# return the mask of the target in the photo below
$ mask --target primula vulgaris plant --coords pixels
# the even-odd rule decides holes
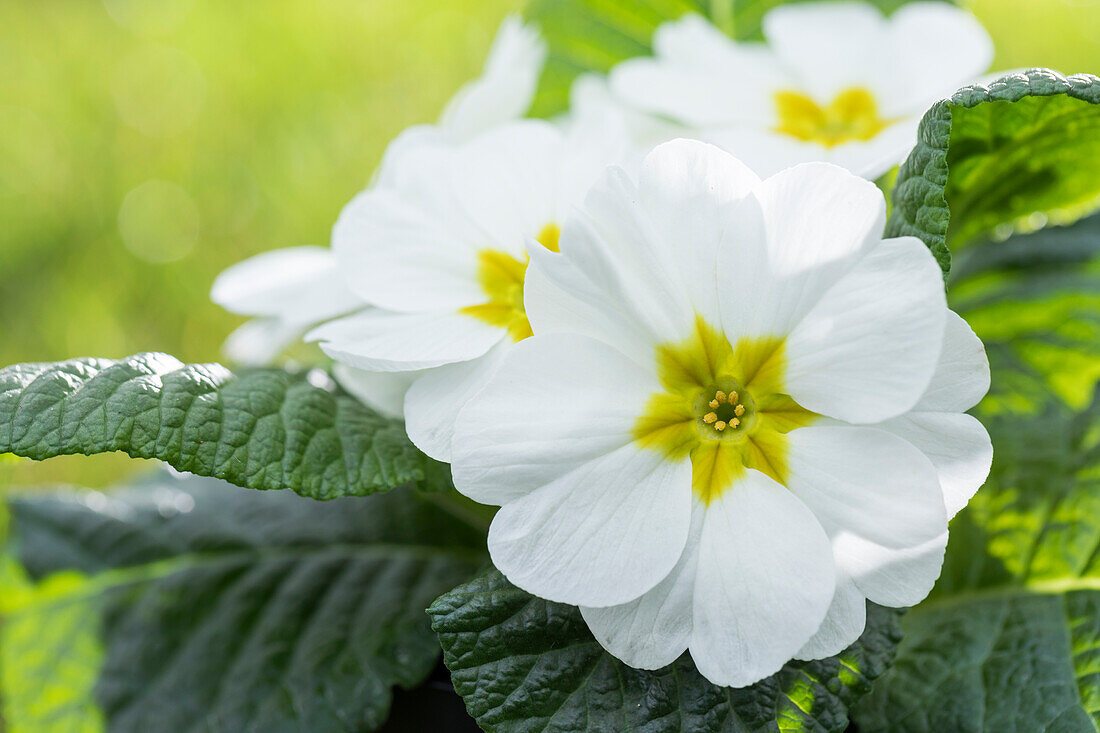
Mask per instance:
[[[540,0],[502,26],[482,76],[459,92],[438,124],[411,128],[394,140],[371,184],[339,216],[331,247],[276,250],[233,267],[214,283],[214,301],[251,318],[226,345],[240,372],[154,355],[13,366],[0,371],[0,450],[34,458],[119,450],[178,468],[110,494],[19,495],[7,501],[7,548],[0,569],[0,700],[13,730],[373,730],[606,731],[867,730],[1094,730],[1100,723],[1100,401],[1100,259],[1100,79],[1039,69],[988,77],[991,43],[973,17],[945,3],[808,3],[778,7],[607,0]],[[333,360],[303,371],[264,366],[303,335]]]

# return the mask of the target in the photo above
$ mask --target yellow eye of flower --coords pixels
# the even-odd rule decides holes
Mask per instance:
[[[488,299],[486,303],[462,308],[459,312],[474,317],[491,325],[506,328],[513,340],[517,342],[533,335],[525,311],[523,296],[524,278],[529,259],[525,254],[522,262],[511,254],[498,250],[486,249],[479,252],[477,278]],[[561,229],[557,224],[551,223],[543,227],[535,239],[548,250],[558,253]]]
[[[854,141],[871,140],[894,121],[879,117],[876,101],[872,93],[862,88],[854,87],[841,91],[827,106],[822,106],[805,94],[793,91],[782,91],[775,93],[774,98],[779,122],[775,130],[807,142],[816,142],[828,148]]]
[[[694,332],[685,342],[664,345],[657,350],[658,375],[665,391],[652,395],[634,429],[634,438],[644,447],[659,451],[674,459],[691,458],[693,489],[698,498],[707,504],[717,498],[750,468],[761,471],[783,485],[788,479],[786,432],[811,423],[819,416],[805,409],[788,396],[783,383],[785,370],[784,341],[778,338],[742,338],[732,345],[724,334],[697,317]]]

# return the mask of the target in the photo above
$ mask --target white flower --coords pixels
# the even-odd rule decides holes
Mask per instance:
[[[579,129],[570,134],[547,122],[528,120],[501,125],[459,146],[418,148],[405,153],[402,175],[386,186],[369,189],[347,205],[335,227],[332,244],[342,273],[357,296],[374,308],[318,327],[306,338],[320,340],[323,351],[355,371],[349,376],[377,382],[377,373],[392,373],[409,385],[403,403],[407,432],[415,444],[434,459],[449,460],[453,422],[461,405],[476,391],[507,349],[531,333],[524,307],[523,288],[530,249],[556,251],[561,223],[610,161],[619,157],[616,148],[600,135],[589,136]]]
[[[917,238],[881,239],[886,205],[876,186],[827,163],[803,164],[761,182],[746,166],[713,146],[680,140],[657,147],[643,162],[637,183],[614,167],[589,193],[581,212],[564,223],[559,254],[534,249],[526,280],[525,307],[535,335],[511,348],[487,384],[460,412],[453,441],[453,476],[459,491],[480,502],[501,505],[487,539],[493,562],[513,583],[541,597],[578,605],[597,639],[615,656],[636,667],[657,669],[689,649],[701,673],[716,684],[744,686],[773,673],[791,658],[835,654],[863,631],[864,597],[889,605],[913,604],[927,593],[939,571],[949,518],[985,480],[991,454],[984,428],[961,411],[976,402],[988,387],[988,367],[981,344],[946,306],[941,273],[928,249]]]
[[[611,71],[613,93],[639,109],[666,116],[693,128],[696,136],[719,145],[765,176],[800,162],[829,161],[869,178],[876,178],[901,161],[915,143],[918,119],[936,100],[975,80],[991,63],[993,51],[989,36],[970,13],[941,2],[907,3],[887,19],[871,4],[855,2],[796,3],[771,9],[762,20],[767,43],[735,42],[697,14],[660,25],[653,38],[656,57],[626,60]]]
[[[307,245],[266,252],[230,267],[217,278],[212,289],[211,300],[233,313],[254,317],[227,338],[224,349],[230,360],[254,366],[270,362],[313,325],[366,305],[349,291],[329,249]],[[407,155],[433,147],[445,148],[463,143],[479,133],[523,116],[531,105],[546,56],[546,47],[537,30],[511,15],[504,20],[494,40],[481,76],[462,87],[446,106],[438,125],[417,125],[406,129],[388,146],[371,187],[396,186],[409,167],[402,162]],[[401,415],[401,397],[410,380],[357,374],[340,367],[335,372],[343,384],[373,406],[390,414]]]

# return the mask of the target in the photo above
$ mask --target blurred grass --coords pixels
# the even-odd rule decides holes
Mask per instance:
[[[261,3],[211,0],[0,0],[0,209],[0,364],[90,355],[116,357],[144,350],[165,350],[186,361],[218,360],[221,341],[239,321],[208,302],[208,289],[217,272],[247,256],[276,247],[327,242],[329,229],[341,207],[366,183],[388,140],[409,124],[433,120],[459,83],[477,74],[498,21],[521,0],[267,0]],[[998,43],[997,69],[1045,64],[1067,72],[1100,72],[1100,0],[968,0]],[[0,485],[65,482],[102,486],[137,464],[122,456],[56,458],[41,464],[0,459]]]

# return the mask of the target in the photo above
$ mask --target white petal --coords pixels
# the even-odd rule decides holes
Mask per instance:
[[[855,86],[877,88],[883,65],[890,68],[890,56],[885,53],[889,25],[882,14],[868,2],[824,2],[781,6],[768,11],[763,20],[763,29],[769,44],[788,66],[794,70],[800,81],[800,91],[810,91],[822,101],[831,100],[839,91]]]
[[[712,683],[737,687],[748,686],[776,672],[800,650],[820,626],[835,592],[835,570],[827,536],[810,510],[790,492],[761,473],[749,469],[747,475],[708,507],[700,541],[694,600],[694,615],[690,652],[700,672]]]
[[[949,95],[962,86],[975,82],[982,73],[988,70],[994,56],[994,45],[988,33],[978,20],[969,11],[941,2],[913,2],[905,5],[891,16],[888,43],[899,65],[907,72],[903,85],[912,104],[923,104],[922,109],[927,107],[929,102]]]
[[[936,469],[949,519],[959,512],[982,485],[988,476],[993,458],[993,448],[987,431],[977,419],[969,415],[957,413],[924,412],[914,411],[875,426],[888,431],[908,441],[924,453]]]
[[[370,310],[324,324],[306,335],[307,341],[320,341],[320,346],[329,356],[350,366],[371,371],[407,371],[430,368],[478,358],[507,336],[504,329],[488,325],[473,317],[454,313],[405,314],[379,310]]]
[[[828,152],[825,147],[817,143],[803,141],[793,136],[776,132],[769,126],[739,124],[708,128],[700,132],[700,138],[718,146],[735,156],[761,177],[770,177],[786,169],[802,163],[827,160]]]
[[[663,240],[676,245],[676,261],[696,310],[711,323],[719,323],[717,287],[717,251],[728,220],[726,212],[749,194],[761,181],[750,169],[731,155],[712,145],[691,140],[676,140],[656,147],[643,161],[638,187],[641,201]]]
[[[719,251],[719,295],[726,334],[742,336],[781,336],[788,333],[836,281],[879,241],[885,222],[885,201],[881,192],[873,184],[832,165],[816,163],[797,166],[766,179],[728,216],[731,222]]]
[[[449,102],[442,115],[440,124],[455,138],[462,139],[524,115],[531,105],[547,51],[545,43],[534,26],[525,24],[517,15],[510,15],[502,22],[489,54],[482,76],[461,88]]]
[[[243,261],[222,272],[215,280],[210,299],[230,312],[246,315],[265,316],[281,316],[284,321],[304,327],[347,312],[362,304],[349,292],[330,248],[315,246],[301,246],[266,252]]]
[[[796,658],[803,660],[821,659],[835,656],[855,642],[863,632],[866,624],[866,598],[847,575],[838,570],[835,593],[825,618],[817,632],[797,653]]]
[[[531,337],[513,346],[483,390],[466,405],[457,418],[453,448],[453,474],[456,487],[467,496],[483,503],[505,504],[633,441],[632,430],[649,397],[660,389],[655,378],[609,346],[581,335],[551,334]]]
[[[449,463],[452,459],[452,440],[458,415],[473,396],[485,385],[512,344],[506,339],[484,355],[469,361],[441,366],[427,372],[413,383],[405,395],[404,406],[407,433],[414,444],[427,455],[437,460]]]
[[[928,458],[906,441],[882,430],[849,426],[802,427],[788,433],[789,489],[811,508],[827,529],[840,528],[892,548],[911,547],[932,539],[946,530],[947,519],[936,473]]]
[[[493,563],[512,583],[542,598],[569,604],[601,607],[621,604],[639,597],[665,578],[677,563],[687,540],[691,511],[691,469],[689,460],[671,462],[661,453],[630,444],[590,462],[527,495],[505,505],[497,512],[488,533],[488,546]]]
[[[867,423],[888,419],[912,408],[929,384],[941,350],[947,310],[941,271],[927,247],[917,238],[907,237],[883,241],[829,290],[792,331],[786,341],[786,384],[792,397],[809,410],[850,422]]]
[[[945,324],[942,350],[930,383],[915,409],[923,411],[950,412],[962,412],[977,404],[986,394],[990,385],[990,368],[983,344],[966,322],[954,312],[948,311]]]
[[[405,395],[412,383],[426,372],[415,371],[401,372],[375,372],[358,369],[338,362],[333,365],[332,372],[337,382],[347,391],[369,407],[389,417],[402,418]]]
[[[919,115],[914,115],[903,119],[887,127],[868,141],[857,140],[839,145],[825,151],[822,159],[845,168],[857,175],[870,180],[876,179],[902,163],[916,144]]]
[[[287,322],[277,317],[253,319],[243,324],[232,332],[226,339],[222,348],[223,352],[229,360],[245,366],[261,366],[269,364],[302,335],[305,326]]]
[[[363,300],[378,307],[407,312],[453,310],[487,301],[486,295],[477,279],[477,258],[479,235],[462,212],[456,211],[454,203],[437,203],[428,197],[450,196],[449,191],[439,192],[440,182],[434,181],[416,196],[405,190],[394,190],[388,187],[375,187],[359,195],[342,211],[333,231],[333,249],[350,286]],[[401,159],[401,167],[419,167],[424,157],[417,151],[407,151]],[[420,178],[426,182],[429,176],[421,174]]]
[[[841,532],[833,537],[833,546],[837,565],[852,578],[859,589],[871,601],[888,607],[905,607],[915,605],[925,598],[932,588],[941,571],[948,535],[947,531],[915,547],[899,549],[888,548],[851,533]]]
[[[593,634],[602,646],[614,656],[632,667],[643,669],[657,669],[673,662],[688,648],[692,629],[692,612],[699,542],[705,510],[701,504],[696,503],[692,515],[692,525],[685,548],[675,568],[655,587],[637,599],[625,604],[603,608],[581,607],[580,611]]]

